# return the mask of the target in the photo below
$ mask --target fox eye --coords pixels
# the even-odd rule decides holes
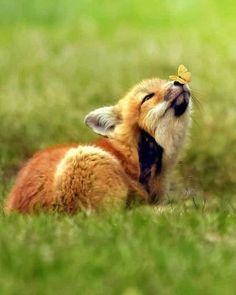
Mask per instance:
[[[146,101],[152,98],[155,94],[156,93],[151,93],[147,95],[143,98],[143,99],[141,103],[142,104]]]

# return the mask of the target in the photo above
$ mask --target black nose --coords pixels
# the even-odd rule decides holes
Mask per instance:
[[[184,85],[178,82],[179,81],[174,81],[174,85],[177,86],[182,86]]]

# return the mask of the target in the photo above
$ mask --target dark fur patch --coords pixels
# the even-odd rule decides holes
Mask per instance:
[[[187,108],[189,103],[188,99],[186,99],[186,94],[183,94],[184,96],[183,102],[181,104],[177,104],[177,100],[176,99],[172,102],[171,106],[174,110],[176,118],[177,117],[181,116],[185,112]]]
[[[139,157],[140,171],[140,177],[139,179],[140,183],[144,185],[148,193],[149,191],[150,193],[149,185],[148,185],[151,174],[151,170],[154,166],[155,172],[157,175],[161,173],[162,165],[162,160],[163,148],[157,143],[153,137],[143,130],[141,130],[140,138],[138,148]]]

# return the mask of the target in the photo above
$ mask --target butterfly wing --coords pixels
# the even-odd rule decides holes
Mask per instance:
[[[191,82],[191,74],[183,64],[181,64],[178,68],[178,73],[177,75],[173,75],[169,76],[169,80],[170,79],[174,81],[178,81],[181,84],[185,84]]]
[[[182,80],[183,78],[187,83],[191,82],[191,73],[189,72],[187,72],[181,75]]]
[[[187,68],[182,64],[178,67],[178,76],[182,76],[184,73],[188,72]]]
[[[179,77],[176,75],[171,75],[170,74],[169,79],[174,81]]]
[[[186,84],[187,83],[184,79],[180,77],[175,75],[171,75],[170,77],[169,75],[170,80],[177,81],[181,84]]]
[[[179,78],[183,79],[186,82],[183,84],[189,83],[191,80],[191,74],[183,64],[181,64],[178,68],[178,74]]]
[[[187,84],[187,81],[184,79],[180,77],[178,77],[176,81],[177,81],[181,84]]]

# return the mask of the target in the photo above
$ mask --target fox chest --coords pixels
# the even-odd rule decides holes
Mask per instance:
[[[162,163],[163,149],[155,140],[155,139],[142,129],[141,133],[138,148],[140,171],[140,173],[139,182],[144,186],[146,190],[149,194],[151,199],[150,201],[152,201],[152,199],[156,199],[158,196],[156,196],[154,190],[153,192],[152,185],[153,181],[157,176],[161,174],[162,167]]]

